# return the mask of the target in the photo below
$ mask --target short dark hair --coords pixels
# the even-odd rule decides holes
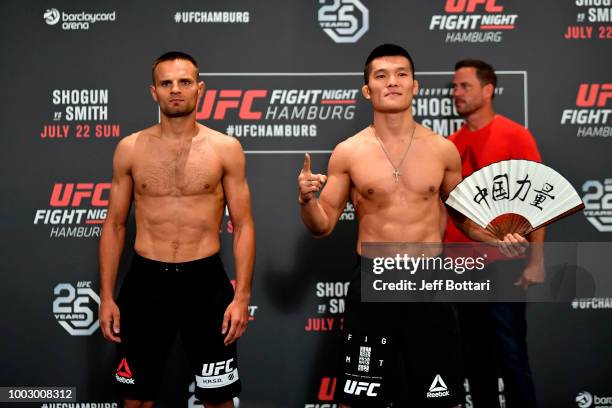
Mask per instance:
[[[462,68],[475,68],[477,77],[483,86],[488,84],[492,84],[495,90],[497,83],[497,77],[494,70],[492,66],[484,61],[476,59],[465,59],[460,61],[455,64],[455,71],[456,71]]]
[[[382,57],[389,56],[402,56],[408,59],[410,63],[412,77],[414,80],[414,64],[412,59],[410,55],[403,47],[393,44],[382,44],[373,49],[367,58],[365,63],[364,72],[364,83],[368,84],[369,80],[369,76],[371,72],[371,62],[375,59]]]
[[[165,53],[156,59],[153,64],[152,69],[152,81],[155,85],[155,70],[158,65],[163,62],[168,61],[181,60],[185,60],[191,62],[195,66],[196,70],[196,77],[197,77],[199,70],[198,64],[194,58],[190,55],[186,53],[178,51],[171,51]]]

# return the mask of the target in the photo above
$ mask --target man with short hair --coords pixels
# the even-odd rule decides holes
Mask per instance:
[[[466,354],[466,366],[474,408],[491,408],[500,407],[496,358],[505,384],[506,408],[531,408],[536,406],[533,382],[527,354],[526,333],[525,302],[508,303],[458,303],[459,317]],[[467,177],[474,172],[488,165],[503,160],[522,159],[540,162],[541,158],[533,137],[527,129],[494,111],[493,102],[497,79],[493,68],[484,61],[468,59],[456,63],[453,84],[456,110],[466,121],[465,125],[448,139],[456,145],[461,156],[463,177]],[[544,281],[544,260],[542,244],[545,233],[543,228],[529,234],[529,241],[539,244],[531,246],[527,262],[523,259],[510,260],[488,256],[487,275],[501,282],[506,282],[506,293],[524,299],[524,290],[530,285]],[[470,238],[457,229],[452,222],[448,222],[444,242],[473,242]],[[508,291],[514,282],[516,294]]]
[[[362,94],[373,106],[373,124],[336,146],[329,161],[328,175],[312,174],[309,155],[305,155],[303,168],[298,178],[299,198],[302,221],[316,237],[330,235],[349,198],[355,207],[359,224],[357,251],[362,256],[362,243],[441,243],[440,202],[461,181],[459,156],[452,143],[415,122],[412,113],[412,101],[418,90],[412,59],[406,50],[396,45],[384,44],[374,49],[366,60]],[[453,407],[458,405],[462,398],[459,342],[453,306],[447,303],[362,303],[359,282],[361,272],[358,264],[347,295],[344,334],[343,369],[339,377],[337,399],[346,407],[354,407],[419,406]],[[499,242],[494,236],[463,217],[458,220],[459,226],[471,237],[480,241]],[[517,235],[508,235],[504,241],[510,253],[519,253],[525,240]]]
[[[239,394],[241,387],[237,368],[236,341],[246,330],[255,252],[255,236],[250,204],[250,195],[245,174],[245,157],[238,141],[197,123],[195,107],[205,85],[198,80],[198,65],[191,56],[180,52],[169,52],[157,59],[152,68],[153,82],[149,90],[160,109],[160,123],[126,137],[117,145],[113,160],[113,174],[109,206],[100,241],[100,325],[104,337],[118,344],[118,358],[115,379],[126,407],[152,407],[159,391],[165,358],[179,332],[195,379],[195,396],[209,408],[233,408],[232,398]],[[114,298],[115,285],[132,195],[134,199],[136,226],[135,252],[130,271],[126,275],[116,304]],[[221,264],[219,231],[226,202],[233,225],[233,239],[236,270],[235,292]]]

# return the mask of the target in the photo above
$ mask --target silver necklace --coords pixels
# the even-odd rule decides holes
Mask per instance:
[[[389,154],[384,145],[381,139],[377,135],[373,125],[371,125],[373,132],[387,159],[393,168],[394,169],[393,174],[396,183],[398,182],[401,175],[400,169],[407,154],[411,146],[416,128],[416,123],[415,123],[408,146],[402,156],[398,166],[395,166],[392,161]]]

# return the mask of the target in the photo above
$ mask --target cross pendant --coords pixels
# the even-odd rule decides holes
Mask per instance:
[[[401,174],[399,170],[399,169],[395,168],[397,169],[394,169],[393,175],[395,179],[396,184],[399,180],[399,178]]]

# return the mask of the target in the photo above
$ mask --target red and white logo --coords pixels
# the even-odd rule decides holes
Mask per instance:
[[[50,237],[54,238],[59,237],[98,237],[101,231],[101,227],[106,217],[111,183],[77,182],[64,183],[60,182],[54,184],[50,194],[49,207],[35,210],[34,225],[51,225]]]
[[[207,89],[198,102],[195,115],[198,120],[215,121],[222,121],[237,120],[242,122],[225,127],[225,131],[228,135],[240,138],[279,137],[317,137],[316,125],[310,124],[284,124],[285,121],[293,122],[303,120],[309,122],[317,120],[348,120],[353,119],[358,89]],[[269,122],[275,125],[264,125]]]
[[[581,83],[578,87],[575,102],[575,107],[563,110],[560,121],[561,125],[578,125],[577,137],[612,137],[612,108],[608,107],[612,98],[612,83]]]
[[[361,129],[354,119],[359,108],[366,110],[367,101],[359,97],[361,85],[359,73],[295,73],[229,73],[225,74],[200,74],[207,86],[196,105],[196,118],[209,126],[226,134],[240,139],[243,149],[248,152],[290,151],[327,152],[349,135]]]
[[[126,358],[123,358],[120,363],[116,371],[115,376],[116,380],[124,384],[135,384],[134,380]]]
[[[445,42],[450,43],[474,43],[501,42],[504,31],[514,30],[519,15],[504,13],[505,7],[497,0],[447,0],[444,9],[445,14],[433,15],[430,21],[429,31],[447,31]]]

